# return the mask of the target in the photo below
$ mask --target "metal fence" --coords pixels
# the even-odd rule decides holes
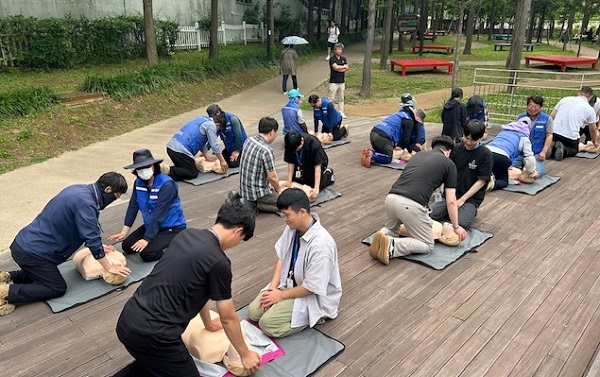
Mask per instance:
[[[473,84],[473,93],[481,96],[487,105],[491,123],[504,124],[514,121],[517,115],[526,111],[527,97],[533,95],[541,95],[544,99],[544,111],[549,113],[562,97],[577,95],[577,91],[583,86],[596,87],[600,85],[600,73],[595,72],[573,73],[567,73],[543,70],[510,70],[479,68],[474,71]]]
[[[218,34],[217,38],[219,44],[227,45],[227,43],[233,43],[264,42],[265,38],[264,23],[259,24],[261,25],[247,24],[244,22],[240,25],[226,24],[223,21],[218,28]],[[178,35],[174,47],[176,49],[196,49],[201,50],[202,47],[208,47],[210,40],[210,31],[199,29],[199,24],[196,22],[194,26],[180,26],[178,29]]]

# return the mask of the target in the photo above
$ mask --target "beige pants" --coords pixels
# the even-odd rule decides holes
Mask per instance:
[[[304,330],[307,326],[298,327],[292,328],[291,326],[292,310],[293,312],[294,299],[286,299],[279,302],[270,307],[267,311],[263,313],[261,308],[258,307],[259,305],[262,292],[250,303],[248,310],[248,317],[252,320],[258,323],[262,331],[268,336],[276,338],[280,338],[294,334]]]
[[[385,225],[384,232],[393,238],[394,242],[394,246],[393,257],[399,257],[415,253],[429,253],[433,250],[434,244],[432,229],[433,225],[427,208],[412,200],[396,194],[388,194],[385,201],[386,220]],[[410,233],[411,237],[399,237],[398,232],[401,224],[404,224],[406,230]]]
[[[344,112],[344,101],[345,83],[330,83],[329,86],[329,98],[330,100],[335,102],[336,97],[337,95],[339,99],[338,103],[339,109],[343,114]]]

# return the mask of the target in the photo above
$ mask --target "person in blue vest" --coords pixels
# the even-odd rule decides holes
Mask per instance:
[[[529,117],[523,117],[516,121],[502,126],[502,131],[486,145],[493,155],[493,160],[492,175],[489,187],[490,190],[502,189],[508,185],[508,170],[518,156],[523,156],[524,162],[524,171],[531,179],[536,179],[539,175],[536,169],[536,164],[534,155],[529,137],[529,132],[531,121]]]
[[[167,153],[174,164],[169,169],[164,171],[175,181],[196,178],[199,172],[196,163],[195,157],[200,151],[207,161],[213,162],[219,160],[221,167],[221,171],[224,172],[228,169],[228,164],[221,152],[221,148],[218,142],[217,135],[218,131],[225,126],[226,122],[224,114],[219,114],[212,117],[204,116],[196,118],[185,124],[171,139],[167,144]],[[208,155],[209,146],[211,148],[215,156]]]
[[[400,103],[402,106],[398,112],[389,116],[375,126],[370,133],[370,140],[372,149],[365,148],[362,153],[361,160],[361,164],[368,168],[374,162],[381,164],[386,164],[391,162],[395,159],[400,159],[404,149],[411,155],[422,150],[425,140],[425,129],[422,121],[426,114],[420,109],[416,109],[408,103]]]
[[[536,170],[541,175],[545,174],[545,166],[546,154],[550,147],[552,142],[554,129],[552,117],[548,114],[541,111],[544,103],[544,97],[537,95],[527,97],[527,111],[518,115],[517,120],[527,116],[531,120],[529,137],[532,145],[532,150],[536,159]],[[519,155],[513,162],[512,166],[519,168],[523,168],[523,157]]]
[[[322,123],[321,133],[331,133],[333,137],[333,141],[339,140],[346,137],[348,134],[347,126],[342,126],[342,114],[337,110],[335,108],[333,101],[325,98],[321,98],[315,94],[311,94],[308,99],[310,104],[313,108],[314,120],[314,127],[315,133],[319,132],[319,121],[323,122]]]
[[[283,132],[284,135],[291,131],[294,131],[302,133],[307,133],[307,128],[305,120],[301,109],[299,105],[300,99],[304,97],[298,89],[293,89],[288,92],[289,101],[285,104],[281,110],[284,125]]]
[[[137,177],[134,183],[134,187],[127,210],[122,231],[109,237],[108,241],[122,241],[122,248],[125,253],[140,253],[140,257],[145,261],[155,261],[161,258],[173,239],[178,233],[186,228],[186,222],[178,193],[178,186],[168,175],[161,173],[160,166],[162,159],[154,159],[149,149],[141,149],[133,152],[133,164],[123,167],[127,169],[133,169],[133,174]],[[143,224],[129,235],[129,231],[135,220],[139,211],[143,218]]]
[[[225,115],[225,126],[218,129],[217,133],[225,145],[222,154],[230,168],[235,168],[239,167],[240,158],[247,135],[243,126],[240,120],[236,115],[229,112],[225,112],[220,108],[218,104],[210,104],[206,110],[209,117],[214,117],[220,114]]]

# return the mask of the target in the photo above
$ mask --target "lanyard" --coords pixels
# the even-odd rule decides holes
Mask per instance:
[[[296,156],[298,167],[299,170],[302,162],[303,150],[298,151],[300,152],[296,152]]]
[[[294,283],[294,287],[296,284],[294,276],[294,270],[295,266],[299,253],[300,236],[298,231],[296,230],[294,238],[293,246],[293,250],[291,262],[290,267],[288,274],[288,278],[293,279]],[[314,218],[313,218],[307,230],[310,229],[315,222]]]

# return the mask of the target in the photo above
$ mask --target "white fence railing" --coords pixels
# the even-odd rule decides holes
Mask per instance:
[[[223,21],[218,28],[218,34],[217,38],[219,44],[227,45],[227,43],[233,43],[264,42],[265,38],[264,25],[246,24],[244,21],[241,25],[225,24]],[[208,31],[199,29],[199,24],[196,22],[194,26],[180,26],[178,29],[178,35],[174,47],[176,49],[196,49],[200,50],[203,47],[208,47],[210,40],[210,32]]]

